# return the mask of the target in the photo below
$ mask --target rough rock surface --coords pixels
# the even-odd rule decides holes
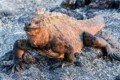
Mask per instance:
[[[1,8],[0,9],[0,64],[0,80],[114,80],[118,75],[117,79],[119,77],[120,73],[120,62],[118,61],[114,61],[112,62],[108,59],[97,58],[96,54],[100,54],[102,52],[99,50],[97,50],[90,48],[85,47],[80,53],[76,55],[76,60],[75,64],[68,67],[64,68],[63,69],[59,68],[53,70],[49,70],[49,68],[52,64],[60,62],[60,60],[49,59],[45,57],[41,56],[41,60],[34,64],[30,64],[28,68],[28,69],[25,70],[18,73],[11,73],[10,71],[6,72],[7,67],[9,67],[12,63],[12,56],[13,58],[11,51],[13,47],[14,42],[18,39],[22,38],[26,38],[25,32],[23,31],[24,23],[30,21],[31,17],[35,14],[37,8],[45,7],[49,11],[56,11],[61,12],[78,19],[85,19],[90,18],[96,15],[102,14],[105,18],[106,24],[105,28],[96,35],[97,36],[101,37],[108,41],[114,49],[116,49],[120,50],[120,13],[115,10],[117,9],[106,9],[102,10],[98,9],[92,9],[80,8],[73,10],[67,10],[63,8],[60,7],[60,2],[61,4],[62,0],[6,0],[1,0],[0,3]]]

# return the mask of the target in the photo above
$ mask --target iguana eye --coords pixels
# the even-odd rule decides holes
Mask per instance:
[[[39,21],[35,21],[35,24],[39,24]]]

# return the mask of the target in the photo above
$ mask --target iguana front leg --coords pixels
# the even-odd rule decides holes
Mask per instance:
[[[28,53],[27,50],[32,50],[32,48],[29,44],[28,46],[28,41],[25,39],[22,39],[18,40],[14,43],[13,50],[14,64],[13,62],[12,70],[13,72],[18,71],[20,71],[25,68],[25,63],[32,63],[36,61],[36,58],[35,58]]]
[[[17,40],[14,44],[13,48],[13,52],[14,60],[12,71],[14,72],[17,71],[21,71],[19,70],[23,69],[23,56],[25,52],[26,48],[27,47],[21,45],[26,43],[26,40]]]
[[[119,60],[120,62],[120,53],[116,52],[115,51],[115,50],[111,48],[110,44],[109,44],[103,39],[102,38],[91,35],[90,33],[84,32],[83,35],[83,41],[84,45],[89,47],[98,48],[102,50],[103,52],[103,56],[108,56],[112,61],[112,59]]]
[[[25,39],[20,39],[22,40],[17,40],[14,45],[13,50],[14,61],[13,68],[12,67],[13,72],[18,71],[19,71],[24,68],[24,63],[31,63],[36,62],[37,59],[39,59],[40,55],[45,56],[51,58],[64,58],[64,53],[63,51],[64,47],[64,46],[61,42],[59,45],[57,44],[58,45],[53,48],[55,49],[51,48],[46,50],[37,48],[34,48],[29,45],[27,40]],[[53,51],[54,50],[56,51]]]
[[[40,55],[50,57],[48,58],[52,58],[53,56],[53,58],[61,56],[58,54],[60,53],[56,53],[50,50],[46,51],[48,50],[41,50],[38,48],[34,48],[29,45],[27,40],[25,39],[19,39],[21,40],[17,40],[14,45],[13,50],[14,62],[12,70],[13,72],[18,71],[22,71],[20,70],[24,69],[24,65],[25,63],[29,64],[27,63],[32,63],[36,62],[37,59],[39,59]]]

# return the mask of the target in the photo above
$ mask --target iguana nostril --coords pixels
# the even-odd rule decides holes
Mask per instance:
[[[25,27],[28,27],[32,24],[29,23],[25,23]]]
[[[32,24],[28,23],[28,27],[29,26]]]

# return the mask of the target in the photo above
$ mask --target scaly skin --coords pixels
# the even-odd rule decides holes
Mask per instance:
[[[39,10],[37,15],[33,18],[32,22],[28,24],[26,24],[25,29],[26,33],[28,38],[26,40],[24,39],[16,41],[13,51],[15,64],[16,66],[14,66],[14,70],[18,70],[17,65],[18,67],[19,65],[21,69],[22,67],[22,63],[26,62],[23,56],[26,52],[31,53],[30,50],[37,53],[38,54],[51,58],[63,58],[67,61],[62,64],[62,67],[70,65],[74,63],[74,54],[79,52],[84,46],[94,47],[95,48],[99,48],[108,53],[104,53],[104,55],[110,54],[111,47],[110,46],[106,41],[100,38],[94,36],[95,34],[103,28],[105,24],[104,22],[104,18],[101,16],[97,16],[91,19],[85,20],[77,20],[64,14],[53,12],[46,14],[43,10]],[[30,61],[34,61],[34,57],[29,59],[33,59],[33,60]]]

